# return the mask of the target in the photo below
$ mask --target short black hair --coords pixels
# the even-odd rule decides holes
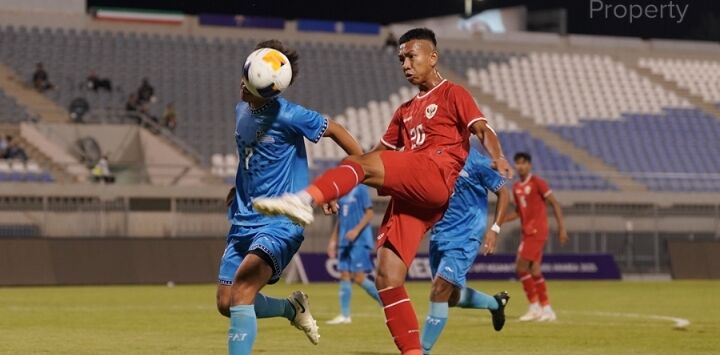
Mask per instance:
[[[431,41],[434,47],[438,46],[435,34],[431,29],[426,28],[414,28],[406,32],[399,38],[398,43],[401,44],[405,43],[411,40],[426,40]]]
[[[524,160],[530,163],[532,162],[532,158],[529,152],[519,152],[514,155],[514,161],[516,162],[519,160]]]
[[[296,78],[299,73],[299,68],[298,64],[299,56],[297,51],[287,46],[279,40],[273,39],[260,42],[256,45],[255,50],[263,48],[271,48],[281,52],[287,57],[290,62],[292,72],[292,76],[290,84],[294,82]]]

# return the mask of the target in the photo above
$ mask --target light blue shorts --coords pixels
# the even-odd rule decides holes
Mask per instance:
[[[270,264],[273,270],[273,274],[269,283],[274,283],[278,281],[282,273],[298,250],[304,239],[302,227],[290,224],[274,224],[262,227],[250,229],[246,227],[233,225],[228,233],[226,247],[220,262],[218,282],[225,285],[231,285],[237,270],[245,256],[249,253],[257,253]]]

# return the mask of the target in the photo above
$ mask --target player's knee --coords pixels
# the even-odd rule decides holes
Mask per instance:
[[[224,316],[229,317],[230,315],[230,310],[229,312],[230,304],[230,296],[229,292],[224,292],[220,290],[219,289],[216,298],[217,308],[219,313]]]
[[[240,281],[234,283],[231,289],[230,301],[230,305],[248,305],[253,304],[256,296],[260,289],[260,286],[248,282],[244,282]]]
[[[455,288],[452,292],[448,300],[448,305],[451,307],[453,307],[457,305],[459,301],[460,297],[460,290],[459,288]]]
[[[365,279],[365,274],[363,273],[354,273],[352,278],[354,283],[358,284],[358,285],[363,283]]]
[[[226,317],[230,317],[230,312],[229,307],[230,309],[230,304],[229,300],[224,300],[218,299],[217,302],[217,306],[218,312],[222,315]]]
[[[400,277],[391,273],[386,270],[380,270],[380,268],[377,272],[377,276],[375,280],[376,286],[378,290],[402,286],[404,282],[404,277]]]
[[[523,274],[525,274],[529,272],[529,267],[523,263],[518,263],[516,266],[516,272],[518,275]]]
[[[348,272],[341,272],[340,276],[340,280],[345,281],[350,281],[351,279],[351,274]]]
[[[442,279],[436,278],[435,282],[433,282],[431,290],[430,299],[433,302],[448,302],[453,291],[454,287],[448,283],[440,280]]]

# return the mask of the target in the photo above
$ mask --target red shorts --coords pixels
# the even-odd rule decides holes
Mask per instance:
[[[451,167],[444,169],[429,155],[420,153],[387,151],[382,151],[381,156],[385,171],[385,177],[383,188],[379,190],[380,194],[393,196],[384,216],[377,240],[377,247],[390,243],[408,268],[411,264],[426,232],[441,218],[446,210],[451,191],[448,187],[449,179],[454,184]]]
[[[518,256],[523,259],[535,262],[540,262],[542,259],[544,247],[547,239],[536,238],[534,237],[531,238],[523,237],[522,241],[518,249]]]

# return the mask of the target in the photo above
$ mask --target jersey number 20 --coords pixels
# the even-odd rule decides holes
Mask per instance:
[[[411,131],[409,131],[411,142],[412,140],[411,149],[413,149],[423,144],[426,138],[426,136],[423,125],[421,124],[420,124],[415,127],[409,130]]]

